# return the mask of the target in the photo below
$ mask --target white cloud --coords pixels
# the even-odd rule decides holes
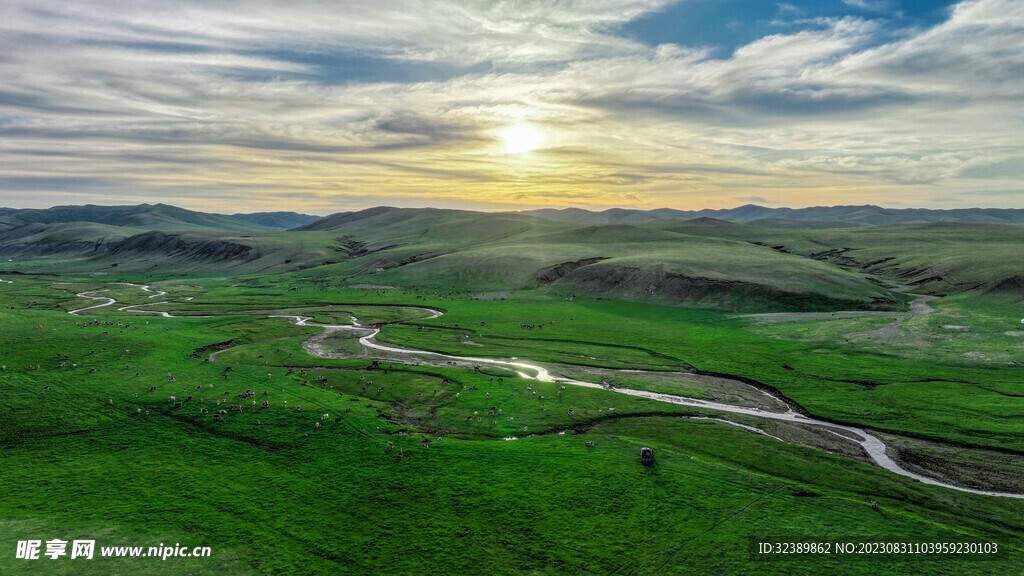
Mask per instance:
[[[866,11],[875,12],[882,12],[891,9],[892,5],[890,0],[877,0],[873,1],[865,0],[843,0],[844,4]]]
[[[897,191],[932,202],[974,187],[969,176],[982,168],[1024,158],[1019,104],[1024,98],[1024,4],[1010,0],[974,0],[956,5],[946,23],[890,42],[881,22],[855,18],[807,22],[805,30],[763,37],[720,59],[703,49],[668,44],[652,48],[616,35],[616,26],[662,6],[663,2],[404,2],[376,0],[329,11],[316,3],[156,3],[7,3],[0,7],[0,180],[19,182],[36,178],[139,194],[171,193],[188,200],[245,188],[253,199],[305,192],[312,203],[328,204],[333,194],[380,194],[471,203],[615,202],[627,188],[640,205],[724,204],[753,193],[792,205],[818,189],[844,189],[851,199],[877,202]],[[330,58],[341,53],[449,67],[433,81],[365,80],[330,67]],[[547,149],[532,153],[528,161],[500,154],[499,129],[521,121],[543,128]],[[1012,174],[985,179],[985,185],[1002,204],[1020,181]],[[468,73],[464,67],[483,62],[498,63],[497,71]],[[797,196],[776,199],[765,190],[792,190]]]

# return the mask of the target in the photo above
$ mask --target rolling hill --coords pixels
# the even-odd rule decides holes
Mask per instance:
[[[164,204],[141,204],[132,206],[104,206],[94,205],[72,206],[58,206],[46,209],[24,209],[0,213],[0,230],[13,228],[27,224],[50,224],[80,222],[85,222],[148,230],[202,230],[235,231],[240,232],[266,230],[264,226],[225,216],[192,211]]]
[[[605,211],[603,223],[556,221],[541,215],[384,207],[331,215],[290,230],[280,230],[231,217],[199,213],[163,205],[143,205],[132,207],[58,207],[47,210],[18,210],[0,215],[0,254],[11,260],[0,268],[41,270],[147,272],[169,268],[195,274],[303,271],[301,276],[336,285],[369,284],[478,291],[542,289],[623,299],[694,304],[726,309],[790,310],[899,309],[905,298],[886,287],[904,283],[923,293],[946,294],[970,291],[1021,298],[1024,281],[1024,228],[1019,226],[956,222],[845,227],[838,218],[866,217],[877,212],[850,207],[811,209],[805,215],[833,220],[763,218],[766,209],[745,206],[732,212],[752,220],[740,223],[706,215],[679,221],[677,211],[653,211],[667,220],[629,223],[622,220],[643,219],[634,211]],[[303,216],[293,213],[248,214],[256,221],[283,226]],[[569,210],[558,213],[586,221],[587,211]]]
[[[332,216],[302,229],[336,233],[348,246],[345,262],[309,274],[332,273],[360,281],[401,286],[458,287],[480,290],[547,288],[623,298],[695,303],[728,308],[766,307],[774,309],[889,308],[900,306],[899,298],[856,274],[827,263],[778,252],[767,247],[728,238],[711,238],[654,227],[624,224],[584,225],[555,222],[514,214],[382,207]],[[690,223],[705,230],[735,226],[727,222],[704,218]]]

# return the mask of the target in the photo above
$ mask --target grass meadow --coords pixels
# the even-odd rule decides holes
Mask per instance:
[[[1017,455],[1024,450],[1022,368],[1011,360],[1024,341],[1004,334],[1011,307],[959,297],[936,301],[934,314],[908,317],[889,341],[868,334],[899,320],[896,313],[831,320],[814,317],[769,321],[743,314],[526,291],[486,300],[456,291],[290,289],[287,276],[163,281],[151,293],[98,280],[18,276],[3,291],[0,391],[0,523],[5,540],[90,538],[100,546],[155,546],[161,542],[213,547],[211,558],[123,558],[14,560],[13,547],[0,557],[3,574],[318,574],[877,574],[1016,574],[1024,563],[1024,501],[969,494],[922,484],[850,458],[780,441],[700,417],[714,413],[593,389],[530,381],[493,367],[477,371],[372,359],[341,334],[326,343],[354,357],[328,360],[309,355],[302,345],[322,329],[295,325],[269,314],[301,314],[324,322],[381,324],[380,342],[463,355],[527,359],[559,366],[719,373],[746,377],[771,387],[816,416],[969,450],[986,447]],[[991,557],[767,557],[756,554],[757,542],[997,542],[1001,552]],[[98,303],[74,296],[84,290],[106,290],[119,304],[71,315],[67,311]],[[119,306],[146,303],[149,309],[208,318],[172,318],[118,311]],[[657,465],[644,468],[636,455],[645,444],[656,448]],[[411,306],[426,306],[446,312],[433,320]],[[213,357],[198,348],[224,342]]]

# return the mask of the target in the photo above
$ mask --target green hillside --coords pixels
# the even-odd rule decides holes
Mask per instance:
[[[651,225],[662,231],[726,238],[758,243],[784,253],[790,253],[854,269],[905,284],[912,284],[925,293],[948,294],[966,291],[1016,293],[1020,296],[1021,277],[1024,273],[1024,228],[1019,226],[963,223],[937,223],[843,229],[799,230],[757,227],[739,224],[711,228],[693,221],[664,225]]]
[[[906,299],[889,289],[908,284],[927,294],[951,294],[970,291],[1015,296],[1024,284],[1024,229],[1017,226],[959,223],[942,223],[846,228],[821,227],[772,221],[761,227],[704,217],[684,221],[637,224],[594,224],[553,221],[514,213],[483,213],[457,210],[381,208],[332,215],[294,231],[233,229],[247,224],[227,218],[144,204],[145,209],[114,207],[106,214],[94,207],[52,209],[49,218],[87,216],[98,221],[134,221],[144,213],[153,229],[90,222],[24,223],[0,232],[0,255],[15,259],[33,258],[32,269],[44,271],[58,265],[67,270],[112,269],[153,273],[167,266],[198,275],[226,269],[238,273],[305,270],[305,276],[335,285],[368,284],[489,291],[546,288],[563,293],[702,305],[732,310],[781,310],[900,309]]]
[[[94,205],[72,206],[58,206],[46,209],[26,209],[0,213],[0,227],[9,229],[26,224],[45,224],[83,222],[89,222],[145,230],[160,230],[169,231],[192,230],[249,231],[266,230],[266,227],[225,216],[192,211],[164,204],[142,204],[131,206],[104,206]]]

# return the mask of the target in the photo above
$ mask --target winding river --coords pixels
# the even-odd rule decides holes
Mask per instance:
[[[365,348],[412,359],[435,360],[493,366],[509,369],[525,379],[606,390],[665,403],[782,421],[815,427],[845,440],[857,443],[877,466],[896,474],[928,484],[968,493],[1011,498],[1024,498],[1024,494],[982,490],[953,485],[904,469],[888,456],[885,442],[861,428],[827,422],[803,415],[795,411],[779,398],[760,390],[786,407],[786,411],[775,411],[716,402],[668,394],[621,387],[607,388],[600,384],[553,375],[546,367],[525,362],[492,358],[450,355],[436,352],[396,347],[378,343],[375,339],[381,329],[375,326],[363,326],[352,316],[352,325],[339,325],[311,323],[312,317],[297,315],[267,315],[287,319],[296,325],[320,328],[324,331],[307,340],[303,346],[309,353],[322,358],[336,357],[316,344],[337,331],[356,331],[365,332],[358,340]],[[78,293],[79,297],[106,302],[68,312],[74,314],[116,304],[115,298],[96,295],[106,290],[97,290]],[[141,310],[140,307],[167,303],[155,302],[121,307],[120,311],[160,315],[167,318],[200,318],[196,316],[175,316],[164,311]],[[779,440],[781,439],[754,427],[723,420],[726,423]],[[443,312],[428,308],[414,308],[425,312],[424,320],[440,317]],[[148,292],[152,291],[149,285],[121,283]],[[637,370],[619,370],[625,373],[635,374],[644,372]],[[166,291],[159,291],[148,298],[165,295]]]

